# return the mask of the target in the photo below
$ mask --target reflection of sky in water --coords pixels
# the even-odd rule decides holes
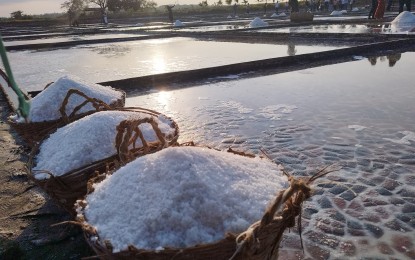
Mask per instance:
[[[213,119],[209,115],[209,110],[222,105],[225,113],[235,113],[245,118],[262,118],[265,125],[253,125],[245,124],[249,129],[257,131],[270,124],[276,124],[280,120],[295,120],[300,123],[311,118],[329,122],[349,125],[364,124],[368,125],[377,124],[382,117],[382,124],[400,125],[405,129],[410,126],[415,131],[412,116],[415,109],[415,103],[412,99],[415,95],[412,79],[408,76],[409,70],[415,66],[415,53],[405,53],[400,56],[396,55],[377,57],[375,65],[366,58],[333,66],[326,66],[293,72],[255,78],[230,81],[201,85],[193,88],[189,88],[128,98],[127,105],[138,105],[153,108],[182,119],[180,123],[183,127],[182,136],[186,136],[186,129]],[[263,108],[275,106],[271,116],[265,116]],[[198,130],[195,134],[198,140],[203,139],[206,133]],[[342,118],[335,117],[336,111],[342,111],[349,116]],[[219,138],[216,136],[209,136],[209,140]],[[388,64],[391,60],[395,61],[392,67]],[[258,123],[257,119],[249,121]]]
[[[401,195],[399,191],[415,192],[410,182],[414,180],[415,124],[413,120],[415,89],[410,75],[415,64],[415,53],[411,52],[388,58],[397,61],[391,68],[386,57],[378,57],[374,66],[366,58],[350,62],[261,77],[203,84],[169,91],[153,91],[136,96],[128,95],[126,106],[140,106],[156,110],[172,117],[180,127],[180,142],[193,141],[222,149],[248,150],[258,153],[262,148],[275,160],[283,163],[284,167],[297,174],[304,174],[321,166],[336,163],[346,163],[346,167],[327,178],[340,181],[322,180],[329,187],[315,189],[320,193],[315,194],[311,200],[304,203],[308,217],[303,216],[303,237],[306,257],[282,257],[278,259],[318,259],[310,256],[310,245],[317,245],[327,251],[325,259],[385,259],[380,243],[393,244],[403,237],[412,241],[415,227],[399,222],[398,218],[414,219],[413,213],[403,214],[403,204],[392,204],[392,199],[413,201],[413,195]],[[387,194],[380,192],[376,181],[388,183],[393,180],[400,184]],[[351,242],[353,247],[353,258],[342,247],[336,245]],[[349,221],[361,228],[361,233],[349,233]],[[370,205],[355,211],[349,207],[353,205]],[[394,250],[396,259],[407,259],[404,255]],[[299,246],[291,250],[301,255],[304,251]],[[299,236],[286,232],[285,236],[294,236],[293,241],[299,241]],[[333,200],[345,203],[343,208],[334,204]],[[356,188],[356,193],[347,193],[348,187]],[[368,204],[371,200],[379,201],[379,205]],[[334,233],[332,224],[342,232]],[[400,223],[397,228],[389,223]],[[359,241],[369,241],[361,245]],[[328,191],[333,186],[333,192]]]
[[[64,75],[71,74],[92,82],[100,82],[161,73],[201,68],[269,58],[287,56],[288,45],[256,44],[226,42],[200,41],[188,38],[171,38],[167,39],[148,40],[124,43],[112,43],[80,46],[64,49],[37,51],[19,51],[9,53],[9,58],[18,84],[27,90],[42,89],[44,85]],[[294,47],[296,55],[340,48],[331,46],[314,46],[298,45]]]
[[[356,34],[363,33],[361,34],[368,33],[393,34],[398,34],[415,33],[410,31],[414,29],[412,25],[412,27],[400,27],[392,26],[389,24],[374,24],[370,26],[362,24],[332,24],[328,25],[313,25],[309,26],[287,27],[283,28],[263,29],[258,32],[264,32],[273,33],[277,32],[282,33],[352,33]]]
[[[249,28],[249,26],[247,25],[233,25],[227,24],[229,25],[216,25],[208,26],[188,27],[183,27],[170,29],[158,30],[159,31],[176,31],[174,30],[183,31],[203,32],[205,31],[216,31],[229,30],[242,29]]]
[[[75,41],[87,40],[100,39],[121,38],[128,37],[132,37],[145,36],[141,34],[140,35],[132,34],[120,34],[122,33],[115,34],[110,33],[112,34],[107,34],[85,35],[62,36],[58,37],[54,37],[38,39],[30,40],[22,40],[8,41],[4,41],[5,46],[20,45],[31,44],[52,43],[58,42]]]

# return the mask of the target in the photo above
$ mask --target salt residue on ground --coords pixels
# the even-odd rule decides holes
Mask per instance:
[[[249,23],[249,27],[252,28],[260,27],[264,27],[268,26],[268,23],[264,21],[258,17],[255,17],[254,20],[253,20]]]
[[[274,13],[270,16],[273,18],[278,17],[284,17],[287,15],[285,13],[281,13],[277,14],[278,13]]]
[[[269,202],[275,197],[277,192],[288,185],[287,179],[280,171],[277,165],[266,159],[250,158],[206,148],[194,147],[170,147],[155,153],[141,157],[123,167],[101,183],[94,185],[95,191],[86,197],[85,215],[88,223],[96,228],[101,241],[110,240],[115,252],[126,249],[131,244],[138,248],[153,250],[168,247],[182,248],[202,243],[214,242],[224,237],[226,232],[242,232],[254,222],[260,219]]]
[[[343,15],[342,11],[331,11],[333,12],[329,15],[334,16],[339,16]]]
[[[104,111],[92,114],[59,129],[41,144],[39,152],[35,159],[37,164],[32,170],[47,170],[55,176],[60,176],[70,171],[87,165],[93,162],[107,158],[117,153],[115,145],[116,127],[121,121],[137,119],[149,117],[149,115],[142,113],[115,111]],[[156,120],[160,129],[166,136],[174,134],[174,130],[171,126],[171,120],[163,116],[159,116]],[[156,135],[150,124],[146,123],[139,127],[142,131],[146,141],[154,141],[158,140]],[[50,176],[44,173],[40,173],[35,175],[37,179],[44,179]],[[136,148],[142,146],[141,141],[138,137]]]
[[[97,84],[88,83],[76,77],[65,76],[60,78],[36,96],[31,100],[30,119],[33,122],[39,122],[59,119],[61,116],[59,110],[63,101],[66,96],[69,89],[76,89],[82,92],[89,97],[98,99],[108,104],[110,104],[122,98],[123,94],[122,92],[109,87],[105,87]],[[66,112],[68,116],[74,109],[76,107],[84,102],[85,98],[75,94],[71,96],[66,107]],[[90,103],[80,109],[79,113],[84,113],[93,110],[95,110]]]
[[[404,135],[401,139],[398,139],[384,138],[384,140],[390,141],[394,143],[401,144],[411,145],[411,141],[415,143],[415,133],[410,131],[401,131],[403,132],[399,132]]]

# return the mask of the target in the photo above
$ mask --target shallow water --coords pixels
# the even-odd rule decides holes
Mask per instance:
[[[315,187],[315,195],[304,205],[303,218],[303,238],[305,249],[303,254],[298,234],[292,231],[284,236],[280,259],[386,259],[415,259],[415,253],[415,144],[415,124],[413,120],[415,88],[410,74],[415,64],[415,52],[410,52],[387,57],[367,58],[350,62],[255,78],[234,80],[211,83],[206,82],[192,87],[142,93],[127,98],[126,106],[140,106],[156,110],[171,116],[178,122],[181,134],[179,142],[192,141],[222,149],[230,147],[257,153],[263,148],[275,162],[283,164],[285,169],[297,176],[306,176],[326,165],[339,164],[343,168],[327,177],[325,181]]]
[[[115,33],[108,33],[104,34],[100,34],[80,35],[73,35],[54,37],[47,37],[43,36],[44,38],[37,39],[31,40],[10,40],[4,41],[4,45],[6,46],[21,45],[31,44],[52,43],[60,42],[75,41],[90,40],[97,39],[101,39],[122,38],[133,37],[144,36],[146,36],[142,34],[138,35],[137,34]]]
[[[165,29],[165,31],[177,31],[194,32],[198,32],[217,31],[223,31],[240,29],[244,29],[249,28],[249,23],[248,23],[244,25],[239,24],[231,25],[233,24],[219,25],[202,26],[194,27],[187,27],[185,26],[181,27],[177,27],[169,29]],[[162,31],[164,30],[160,30],[158,31]]]
[[[48,83],[56,80],[60,77],[68,74],[75,75],[91,82],[100,82],[169,72],[210,67],[262,59],[323,51],[341,48],[337,46],[296,45],[294,51],[291,45],[275,44],[257,44],[226,42],[201,41],[190,38],[170,38],[168,39],[147,40],[130,42],[83,45],[65,49],[60,49],[36,51],[22,51],[10,52],[8,56],[12,65],[16,81],[20,87],[28,90],[41,90]]]

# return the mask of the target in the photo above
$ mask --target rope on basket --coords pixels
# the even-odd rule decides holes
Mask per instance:
[[[149,153],[151,148],[154,148],[154,145],[156,145],[156,150],[162,149],[166,144],[165,137],[154,118],[155,117],[147,117],[137,120],[131,120],[133,121],[126,120],[122,121],[117,127],[117,133],[115,141],[116,142],[116,146],[120,161],[123,163],[127,163],[135,158],[140,154],[145,154]],[[158,138],[161,143],[148,143],[143,134],[139,126],[145,123],[147,123],[151,125]],[[136,142],[139,137],[142,143],[142,147],[136,148]],[[132,148],[129,147],[132,145]]]
[[[94,108],[98,111],[105,110],[103,109],[109,110],[111,109],[109,105],[108,105],[104,102],[96,98],[92,98],[88,96],[84,93],[77,89],[70,89],[67,93],[65,98],[63,101],[59,110],[61,114],[62,118],[62,119],[66,124],[70,123],[70,119],[74,117],[79,110],[86,105],[86,104],[91,103]],[[76,94],[87,99],[79,105],[75,107],[71,114],[68,116],[66,113],[66,107],[68,103],[71,96]]]
[[[266,211],[261,220],[254,223],[248,229],[237,236],[236,239],[237,248],[235,252],[229,260],[234,260],[243,251],[254,259],[272,259],[278,255],[278,247],[284,231],[287,227],[290,228],[295,226],[295,217],[300,216],[298,223],[300,237],[301,239],[301,219],[302,203],[307,199],[311,197],[311,189],[309,186],[313,181],[339,169],[337,168],[330,168],[331,164],[320,170],[307,180],[295,178],[289,175],[290,187],[279,192],[278,195]],[[265,251],[258,250],[261,246],[261,242],[259,238],[260,233],[267,229],[272,224],[278,225],[275,236],[273,236],[273,241],[271,241],[272,249]],[[262,255],[260,258],[254,258],[257,253],[264,253],[267,255]],[[285,203],[285,206],[281,213],[279,211]]]

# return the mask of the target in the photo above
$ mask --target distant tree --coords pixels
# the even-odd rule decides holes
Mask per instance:
[[[147,2],[146,0],[143,6],[145,8],[155,8],[157,7],[157,3],[155,1],[149,0]]]
[[[117,12],[118,11],[122,9],[123,9],[123,5],[121,0],[108,0],[107,5],[109,11]]]
[[[239,0],[234,0],[235,3],[238,4]]]
[[[145,0],[107,0],[107,7],[109,11],[118,11],[122,9],[125,10],[132,10],[136,11],[140,9],[147,8],[155,8],[157,5],[154,1],[150,0],[149,1]]]
[[[227,5],[231,5],[232,1],[233,0],[225,0],[225,2]]]
[[[222,0],[218,0],[218,2],[216,3],[218,6],[222,6],[223,4]]]
[[[72,26],[78,26],[79,24],[79,17],[83,11],[86,6],[86,1],[84,0],[68,0],[61,4],[61,8],[66,10],[66,11],[68,15],[69,25]]]
[[[207,0],[205,0],[201,2],[200,1],[199,6],[205,7],[209,5],[208,4]]]
[[[104,14],[105,13],[107,8],[108,8],[108,0],[87,0],[91,3],[98,5],[100,9],[102,14]]]
[[[17,11],[13,11],[15,12],[10,13],[12,19],[22,19],[23,17],[23,11],[19,10]]]
[[[245,5],[247,5],[248,4],[248,0],[244,0],[241,2]]]

